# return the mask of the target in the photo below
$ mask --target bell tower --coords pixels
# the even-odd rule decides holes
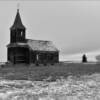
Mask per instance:
[[[17,13],[13,24],[10,29],[10,43],[12,43],[23,42],[21,43],[25,42],[25,33],[26,29],[24,25],[22,23],[19,11],[19,9],[17,9]]]

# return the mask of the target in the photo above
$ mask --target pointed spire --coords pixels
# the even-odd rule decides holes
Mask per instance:
[[[19,11],[19,7],[17,10],[17,12],[14,23],[11,27],[10,29],[12,30],[17,29],[25,29],[25,27],[22,23]]]
[[[17,9],[17,13],[19,13],[19,9]]]
[[[20,3],[18,3],[17,6],[17,12],[20,8]]]

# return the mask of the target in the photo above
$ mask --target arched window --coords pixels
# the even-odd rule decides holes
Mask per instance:
[[[39,55],[37,53],[36,58],[38,62],[39,59]]]

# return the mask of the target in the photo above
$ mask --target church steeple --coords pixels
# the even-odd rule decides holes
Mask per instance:
[[[18,29],[25,29],[25,27],[22,23],[19,11],[19,9],[17,9],[17,13],[13,24],[11,27],[11,30]]]
[[[10,40],[11,43],[21,42],[25,42],[25,32],[26,28],[25,27],[22,23],[19,11],[19,9],[17,9],[17,13],[13,24],[10,29],[10,35],[11,33]]]

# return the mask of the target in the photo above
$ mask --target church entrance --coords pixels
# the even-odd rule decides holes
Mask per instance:
[[[29,61],[29,55],[28,48],[21,47],[17,47],[14,55],[14,63],[28,63]]]
[[[8,51],[8,57],[9,61],[13,62],[14,64],[21,63],[29,63],[29,49],[25,47],[11,47],[13,48],[9,48]]]

